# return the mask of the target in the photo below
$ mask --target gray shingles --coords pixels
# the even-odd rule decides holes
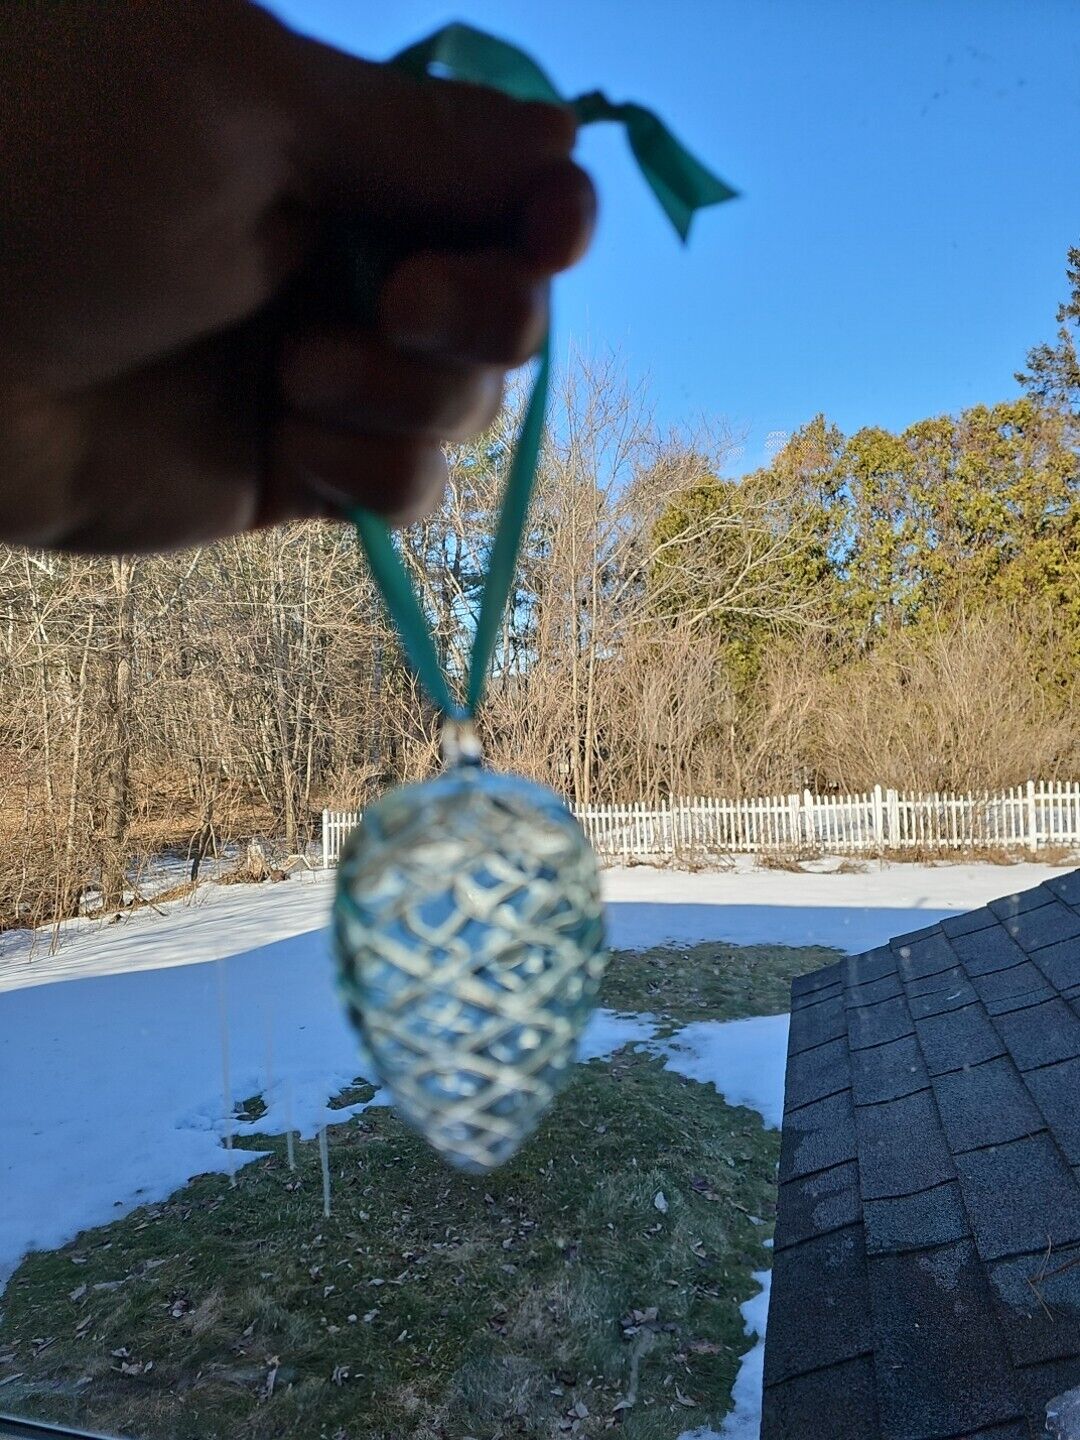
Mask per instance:
[[[885,945],[858,956],[852,956],[841,962],[843,983],[847,987],[874,982],[897,972],[896,958],[889,946]]]
[[[860,1107],[855,1111],[861,1191],[864,1200],[907,1195],[938,1185],[954,1177],[955,1173],[931,1092],[926,1090],[881,1104]]]
[[[818,994],[841,982],[841,961],[794,978],[791,985],[793,1003],[807,1000],[810,996]]]
[[[904,982],[920,980],[949,969],[956,964],[956,957],[947,938],[936,927],[932,932],[925,934],[923,938],[904,941],[893,941],[890,945],[897,957],[898,971]]]
[[[883,1000],[873,1005],[854,1008],[848,1011],[848,1041],[852,1050],[878,1045],[897,1039],[904,1035],[913,1033],[913,1025],[906,1000],[902,995],[889,1000]]]
[[[1047,1399],[1080,1380],[1080,1264],[1038,1283],[1047,1245],[1061,1258],[1080,1245],[1080,914],[1080,873],[911,934],[863,957],[851,957],[794,986],[787,1115],[782,1146],[776,1265],[767,1356],[762,1440],[1021,1440],[1038,1432]],[[1032,1270],[1052,1321],[1031,1289]],[[801,1105],[835,1083],[844,1089]],[[873,1386],[867,1352],[874,1349]]]
[[[1013,1258],[988,1266],[987,1273],[997,1302],[998,1316],[1008,1349],[1015,1364],[1026,1365],[1080,1354],[1080,1249],[1049,1252],[1045,1248],[1037,1253]]]
[[[970,976],[980,975],[1007,968],[1024,960],[1026,954],[999,923],[992,927],[967,935],[954,937],[951,942],[957,956]]]
[[[1061,942],[1041,948],[1032,955],[1032,962],[1049,983],[1064,994],[1073,995],[1080,986],[1080,941],[1071,938]]]
[[[872,1049],[853,1051],[850,1057],[853,1097],[856,1105],[879,1103],[897,1098],[928,1087],[929,1079],[915,1035],[909,1035]]]
[[[1066,874],[1054,877],[1046,882],[1046,886],[1060,899],[1071,906],[1080,906],[1080,870],[1075,870]]]
[[[1080,1056],[1080,1021],[1063,1001],[1055,998],[1042,1004],[995,1017],[994,1023],[1019,1069],[1024,1070]]]
[[[987,908],[1002,922],[1054,901],[1054,895],[1047,887],[1040,885],[1024,891],[1003,896],[991,902]]]
[[[941,922],[941,927],[946,936],[951,939],[956,936],[967,935],[982,929],[989,928],[997,923],[997,919],[988,908],[980,909],[948,917]]]
[[[858,1188],[858,1167],[849,1162],[791,1181],[779,1186],[774,1246],[778,1251],[820,1234],[855,1224],[861,1219],[861,1204]]]
[[[847,1039],[840,1038],[791,1056],[788,1063],[785,1098],[785,1108],[793,1108],[820,1100],[851,1087]]]
[[[770,1316],[769,1339],[765,1364],[765,1385],[771,1385],[784,1378],[805,1373],[866,1353],[873,1345],[862,1226],[856,1225],[813,1239],[777,1253],[774,1262],[774,1283],[799,1299],[798,1304],[777,1307]]]
[[[1033,1101],[1012,1061],[1007,1056],[935,1078],[933,1087],[942,1125],[951,1150],[955,1153],[1018,1139],[1046,1128],[1043,1115]]]
[[[1004,1053],[1005,1048],[1000,1037],[988,1019],[982,1006],[977,1004],[941,1014],[916,1021],[916,1029],[928,1070],[933,1075],[981,1063]]]
[[[914,979],[906,979],[905,990],[909,998],[923,997],[952,989],[958,985],[968,983],[966,972],[956,963],[944,970],[936,972],[931,975]]]
[[[957,1009],[975,1003],[979,997],[965,977],[959,980],[953,980],[950,986],[924,994],[908,994],[908,1005],[913,1018],[919,1019]]]
[[[979,1254],[987,1261],[1044,1248],[1080,1242],[1080,1187],[1049,1136],[1045,1133],[953,1157]]]
[[[1009,968],[972,977],[971,985],[984,1005],[993,1002],[1035,991],[1045,986],[1045,976],[1031,961],[1023,961]]]
[[[872,1356],[863,1355],[829,1368],[790,1380],[782,1386],[764,1389],[761,1440],[850,1440],[880,1440],[881,1432],[877,1408],[875,1376]]]
[[[1080,915],[1056,899],[1048,904],[1020,914],[1004,922],[1009,933],[1024,950],[1030,953],[1057,942],[1080,937]]]
[[[903,991],[899,976],[895,973],[864,984],[850,985],[845,989],[844,1004],[849,1008],[871,1005],[881,1000],[889,999],[902,995]]]
[[[970,1434],[975,1428],[1020,1418],[1021,1401],[994,1316],[985,1276],[972,1245],[966,1241],[915,1254],[871,1257],[868,1267],[878,1348],[875,1356],[882,1429],[886,1436],[917,1440]]]
[[[1054,1135],[1058,1145],[1068,1162],[1073,1165],[1080,1165],[1080,1059],[1074,1059],[1030,1071],[1024,1077],[1027,1088]]]
[[[1043,984],[1040,988],[1021,994],[985,1002],[986,1011],[991,1018],[1039,1004],[1055,997],[1056,991],[1049,984]]]
[[[949,1181],[942,1185],[908,1196],[866,1201],[863,1209],[867,1254],[892,1253],[922,1249],[970,1237],[970,1229],[957,1182]]]
[[[842,1093],[788,1112],[784,1118],[779,1176],[781,1182],[824,1169],[856,1157],[854,1115],[850,1093]]]
[[[846,1014],[841,997],[837,997],[793,1011],[791,1016],[788,1053],[793,1057],[801,1052],[846,1036],[847,1028]]]

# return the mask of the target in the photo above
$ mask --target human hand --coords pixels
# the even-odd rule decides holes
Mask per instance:
[[[496,415],[506,371],[533,354],[546,329],[548,280],[579,257],[588,242],[595,204],[591,183],[569,158],[576,127],[569,110],[513,101],[493,91],[449,82],[419,82],[298,36],[245,0],[115,0],[106,7],[89,0],[28,0],[0,10],[0,537],[13,542],[85,551],[140,551],[204,542],[251,527],[340,511],[357,502],[403,522],[436,504],[446,475],[440,443],[476,434]],[[316,246],[323,217],[346,211],[394,256],[369,327],[284,320],[279,297]]]

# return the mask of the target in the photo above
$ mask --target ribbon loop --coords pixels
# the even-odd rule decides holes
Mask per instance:
[[[464,708],[456,701],[439,661],[426,618],[385,523],[359,509],[351,514],[378,589],[399,633],[406,656],[433,703],[445,715],[458,720],[473,715],[480,704],[496,648],[501,621],[511,590],[542,449],[550,373],[550,336],[544,342],[512,460],[494,536],[470,658]],[[632,103],[614,103],[598,90],[566,102],[541,68],[516,46],[457,22],[404,50],[389,63],[419,77],[431,78],[433,67],[446,77],[496,88],[517,99],[571,105],[582,125],[600,121],[622,122],[640,170],[681,239],[686,240],[695,211],[733,198],[737,193],[693,157],[652,111]]]

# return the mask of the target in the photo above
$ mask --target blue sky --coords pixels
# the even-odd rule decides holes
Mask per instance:
[[[681,251],[633,168],[620,133],[607,125],[584,132],[579,155],[598,181],[603,215],[592,253],[557,289],[556,320],[559,342],[620,352],[631,375],[649,377],[658,419],[669,425],[704,416],[725,419],[747,439],[735,471],[760,464],[769,432],[791,432],[821,409],[847,432],[875,422],[895,429],[924,416],[1010,396],[1028,346],[1052,335],[1054,308],[1064,294],[1065,248],[1080,241],[1080,8],[1076,0],[543,0],[402,0],[376,6],[359,0],[276,0],[272,8],[299,28],[361,54],[381,59],[451,19],[465,19],[527,47],[568,95],[595,87],[654,106],[696,152],[742,192],[742,199],[699,216],[688,251]]]

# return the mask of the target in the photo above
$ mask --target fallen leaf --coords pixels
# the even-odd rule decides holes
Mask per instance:
[[[653,1203],[655,1208],[661,1213],[666,1214],[669,1209],[668,1201],[663,1191],[657,1191],[654,1197]]]
[[[69,1299],[74,1302],[82,1298],[87,1292],[88,1287],[85,1282],[72,1290],[69,1294]]]
[[[675,1396],[677,1403],[687,1408],[696,1408],[697,1402],[683,1393],[676,1384],[675,1391]]]

